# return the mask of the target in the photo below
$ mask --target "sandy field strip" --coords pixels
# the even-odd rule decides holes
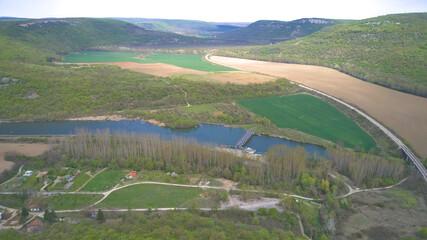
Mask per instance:
[[[231,83],[244,85],[252,83],[263,83],[276,80],[277,78],[272,76],[257,74],[239,71],[235,71],[237,72],[225,72],[210,74],[204,77],[207,79],[217,81],[221,83],[225,83],[229,82]]]
[[[43,153],[48,150],[52,147],[52,145],[39,143],[0,143],[0,173],[12,167],[13,163],[5,160],[5,154],[10,152],[10,153],[14,152],[21,155],[30,156],[37,156]]]
[[[151,75],[162,77],[169,77],[175,75],[187,74],[192,75],[203,75],[204,80],[210,80],[217,81],[221,83],[226,83],[228,82],[238,84],[262,83],[274,80],[278,78],[271,76],[240,71],[214,72],[207,72],[194,70],[180,67],[168,64],[160,63],[149,63],[145,64],[130,62],[111,62],[109,63],[77,63],[79,65],[91,65],[98,64],[113,65],[118,66],[123,69],[126,69]],[[76,64],[76,63],[56,63],[60,65],[63,64]]]
[[[427,99],[393,90],[360,80],[335,70],[329,68],[316,66],[268,62],[215,56],[211,56],[210,60],[215,63],[243,70],[267,74],[278,77],[283,77],[293,81],[329,94],[359,108],[370,115],[401,136],[411,144],[422,157],[427,157]]]

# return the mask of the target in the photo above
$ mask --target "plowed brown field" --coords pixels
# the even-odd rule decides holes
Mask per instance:
[[[12,167],[13,163],[5,160],[5,154],[8,153],[16,153],[20,155],[31,156],[37,156],[43,153],[52,147],[52,145],[35,143],[33,144],[21,143],[0,143],[0,173]]]
[[[167,64],[159,63],[152,63],[144,64],[129,62],[113,62],[109,63],[78,63],[78,65],[89,65],[98,64],[115,65],[121,68],[143,73],[156,76],[163,77],[168,77],[179,74],[198,75],[203,76],[201,80],[208,80],[217,81],[223,83],[228,82],[238,84],[261,83],[272,81],[278,78],[275,77],[259,74],[244,72],[240,71],[230,72],[208,72],[200,71],[189,69]],[[57,63],[60,64],[65,64],[63,63]]]
[[[214,63],[242,70],[272,75],[276,77],[283,77],[293,81],[329,94],[357,107],[364,111],[407,140],[415,149],[420,154],[424,157],[427,157],[427,98],[420,97],[400,92],[366,82],[329,68],[307,65],[292,64],[268,62],[224,57],[215,56],[211,56],[210,59]]]

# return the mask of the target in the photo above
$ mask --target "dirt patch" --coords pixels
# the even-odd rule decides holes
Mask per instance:
[[[276,80],[278,78],[270,76],[252,73],[237,71],[239,72],[225,72],[214,74],[210,74],[205,76],[208,80],[212,80],[217,81],[221,83],[225,83],[229,82],[231,83],[244,85],[252,83],[263,83]]]
[[[278,77],[282,77],[318,90],[338,98],[361,109],[394,131],[408,141],[422,157],[427,157],[427,137],[427,98],[420,97],[400,92],[363,81],[332,69],[323,67],[306,65],[278,63],[214,56],[210,56],[211,61],[218,64],[243,70],[272,75]]]
[[[77,121],[106,121],[104,120],[117,121],[125,120],[127,119],[122,116],[118,115],[113,115],[109,116],[91,116],[75,118],[70,118],[66,120]]]
[[[221,178],[217,179],[216,180],[222,183],[224,185],[222,186],[228,189],[236,189],[237,187],[237,182],[232,181],[227,179]]]
[[[148,123],[162,127],[165,127],[166,125],[165,123],[158,121],[154,119],[150,119],[146,121],[148,122]]]
[[[214,111],[213,113],[212,111],[212,116],[215,117],[217,117],[223,114],[223,112],[221,111]]]
[[[193,177],[189,179],[189,183],[192,185],[195,185],[198,181],[200,178],[196,177]]]
[[[29,157],[37,156],[43,153],[48,150],[53,146],[48,144],[34,143],[30,144],[10,143],[0,143],[0,172],[4,172],[3,171],[11,168],[13,164],[13,163],[5,160],[5,154],[8,153],[16,153],[20,155],[31,156]]]

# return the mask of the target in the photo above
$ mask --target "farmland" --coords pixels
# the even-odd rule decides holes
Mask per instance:
[[[203,60],[203,56],[201,55],[168,54],[154,54],[143,57],[139,57],[139,55],[135,53],[117,52],[86,51],[82,54],[72,54],[65,56],[63,62],[66,63],[105,63],[128,62],[139,63],[141,64],[158,63],[173,65],[178,67],[207,72],[224,71],[234,71],[230,68],[212,64]]]
[[[335,142],[342,142],[346,147],[355,148],[357,145],[363,149],[368,150],[375,146],[375,141],[355,123],[334,107],[313,96],[303,94],[280,97],[273,97],[248,100],[238,101],[239,104],[249,109],[255,113],[268,118],[277,126],[281,128],[289,128],[294,129]]]
[[[210,58],[214,62],[254,72],[269,74],[278,77],[283,77],[296,82],[323,92],[340,99],[360,109],[390,128],[410,143],[421,156],[426,157],[427,153],[425,133],[427,130],[427,99],[389,89],[370,83],[363,81],[332,69],[316,66],[295,64],[277,63],[215,56]]]
[[[127,187],[116,191],[112,193],[97,206],[102,207],[131,208],[153,208],[172,207],[170,208],[179,207],[189,207],[191,202],[199,197],[203,190],[196,188],[190,188],[167,186],[151,184],[141,184]]]
[[[133,53],[119,52],[111,52],[91,51],[87,51],[82,54],[76,53],[70,54],[65,56],[63,62],[68,63],[95,63],[102,62],[100,63],[109,62],[128,62],[145,63],[147,62],[143,60],[138,58],[138,54]]]
[[[48,203],[49,207],[56,210],[73,209],[77,209],[85,207],[95,202],[100,199],[101,199],[102,195],[98,194],[93,194],[91,195],[87,194],[69,194],[65,195],[60,195],[51,197],[48,201]]]
[[[95,177],[85,186],[80,190],[83,191],[103,191],[109,189],[113,187],[125,176],[125,172],[121,171],[104,171]]]

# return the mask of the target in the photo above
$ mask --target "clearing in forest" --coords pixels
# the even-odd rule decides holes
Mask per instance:
[[[126,187],[113,192],[104,200],[95,207],[133,208],[159,208],[190,207],[195,203],[197,204],[200,197],[204,190],[197,188],[192,188],[171,186],[152,184],[142,184]]]
[[[257,99],[238,101],[237,103],[249,109],[254,113],[270,119],[277,127],[294,129],[308,134],[320,137],[333,142],[342,142],[346,147],[355,148],[357,145],[363,149],[368,150],[377,145],[372,137],[363,130],[354,122],[336,108],[316,97],[306,94],[298,94],[289,96],[261,98]]]
[[[94,191],[92,192],[104,191],[112,188],[119,183],[119,182],[126,174],[126,172],[120,171],[104,171],[95,177],[85,186],[80,190],[83,191]]]

